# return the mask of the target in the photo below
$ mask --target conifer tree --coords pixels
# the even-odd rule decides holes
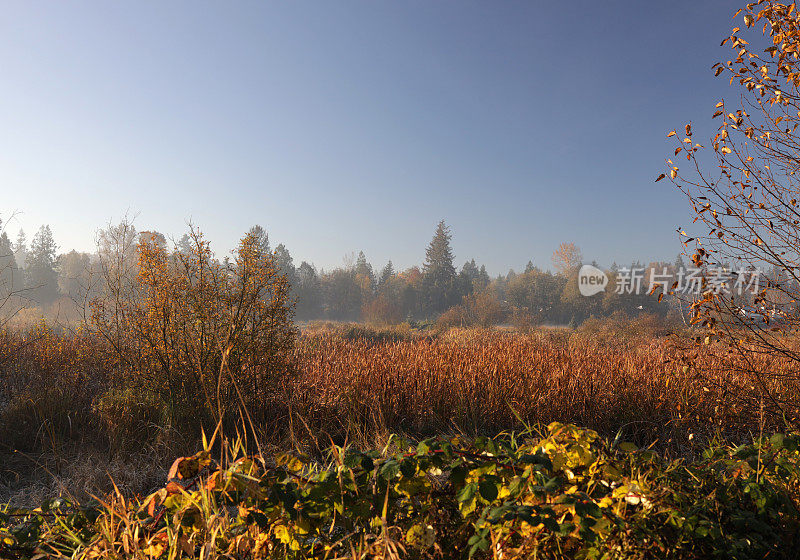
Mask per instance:
[[[288,250],[284,244],[279,244],[274,251],[274,258],[280,273],[284,275],[293,289],[296,283],[296,269],[293,263],[293,260]],[[263,237],[258,240],[259,249],[268,248],[269,246],[267,241],[265,246],[266,237]],[[254,232],[252,228],[250,233]]]
[[[297,285],[295,289],[297,300],[296,315],[298,319],[306,320],[320,317],[322,312],[322,293],[320,280],[316,270],[312,265],[304,260],[297,269]]]
[[[56,255],[57,247],[49,225],[43,225],[37,232],[32,241],[26,262],[26,280],[27,286],[30,290],[30,297],[42,306],[52,303],[57,297],[58,290],[56,264]]]
[[[454,293],[454,283],[456,276],[456,271],[453,264],[454,258],[450,242],[452,237],[448,227],[443,220],[438,224],[434,235],[426,251],[426,257],[423,269],[424,281],[428,312],[440,312],[451,305]]]
[[[17,264],[15,260],[11,242],[2,226],[2,221],[0,221],[0,305],[12,294],[22,286],[14,286],[18,278]]]
[[[532,260],[529,260],[525,268],[524,273],[526,274],[534,271],[536,268],[533,263]]]
[[[363,251],[360,251],[357,258],[355,266],[355,274],[369,281],[370,287],[374,286],[375,282],[376,282],[374,272],[372,266],[367,262],[366,257]]]
[[[382,270],[378,282],[378,286],[384,286],[395,274],[392,261],[390,259]]]
[[[28,248],[27,243],[27,237],[23,229],[20,229],[17,236],[16,241],[13,246],[13,249],[17,263],[18,268],[24,268],[27,257]]]

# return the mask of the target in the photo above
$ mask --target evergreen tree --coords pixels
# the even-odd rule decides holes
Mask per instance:
[[[334,320],[358,320],[361,313],[362,303],[362,290],[356,279],[353,267],[335,269],[321,278],[322,285],[325,301],[325,312],[327,317]]]
[[[47,305],[56,300],[58,293],[58,275],[56,269],[56,256],[57,246],[55,242],[49,225],[42,225],[33,238],[26,262],[26,285],[30,289],[29,296],[41,305]]]
[[[438,224],[433,238],[426,251],[426,257],[423,269],[425,291],[426,295],[427,311],[432,312],[440,312],[447,308],[453,303],[454,287],[456,272],[453,262],[454,258],[451,246],[451,235],[448,227],[443,220]]]
[[[297,318],[305,320],[320,318],[322,311],[321,305],[322,301],[321,284],[315,268],[304,260],[297,269],[297,286],[295,291],[297,299],[296,314]]]
[[[18,268],[24,268],[27,258],[28,247],[27,244],[27,238],[23,229],[20,229],[17,236],[16,241],[13,246],[13,249],[17,263]]]
[[[481,265],[478,276],[475,281],[475,285],[476,289],[483,289],[487,287],[490,283],[491,279],[486,270],[485,265]]]
[[[285,275],[290,284],[294,287],[296,280],[296,270],[291,256],[284,244],[279,244],[274,251],[275,260],[280,272]]]
[[[479,269],[474,259],[470,259],[472,260],[465,262],[458,276],[458,295],[462,297],[471,295],[476,289],[475,282],[479,275]]]
[[[362,276],[369,279],[371,285],[375,285],[375,277],[372,265],[367,262],[364,252],[360,251],[357,258],[355,266],[355,271],[356,275]]]
[[[3,304],[7,297],[22,287],[15,284],[19,281],[18,269],[12,248],[12,244],[6,232],[0,226],[0,307]]]
[[[395,274],[395,273],[392,263],[390,259],[382,270],[378,282],[379,288],[387,284],[391,279]]]
[[[532,260],[529,260],[525,268],[524,273],[526,274],[534,271],[536,268],[533,263]]]
[[[469,260],[462,266],[461,273],[463,275],[471,281],[476,279],[479,273],[479,269],[474,259]]]

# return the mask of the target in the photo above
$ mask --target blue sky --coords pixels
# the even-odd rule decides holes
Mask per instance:
[[[31,237],[40,224],[49,223],[61,248],[93,249],[96,229],[126,213],[137,214],[136,226],[180,237],[189,219],[202,228],[218,252],[226,253],[251,224],[263,224],[273,243],[284,242],[294,257],[327,268],[342,264],[345,255],[362,249],[377,268],[391,258],[400,269],[420,262],[437,222],[444,218],[451,227],[457,263],[473,257],[494,273],[523,268],[528,259],[545,268],[560,241],[574,241],[588,260],[628,262],[632,259],[673,259],[680,249],[674,229],[689,223],[689,205],[667,181],[653,183],[671,149],[664,133],[693,120],[697,139],[710,137],[715,101],[733,93],[723,78],[714,78],[710,66],[728,55],[718,44],[730,29],[736,4],[717,0],[657,2],[611,1],[560,2],[367,2],[6,2],[0,24],[0,216],[18,213],[7,229],[13,237],[21,226]]]

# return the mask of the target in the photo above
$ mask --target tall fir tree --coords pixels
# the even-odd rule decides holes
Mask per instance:
[[[2,226],[2,221],[0,221],[0,307],[5,302],[8,297],[20,289],[22,287],[15,284],[19,281],[18,269],[13,250],[11,241]]]
[[[378,286],[383,286],[390,281],[395,274],[392,261],[390,259],[382,270],[378,282]]]
[[[363,251],[360,251],[357,258],[355,266],[355,272],[357,276],[360,276],[368,280],[371,287],[375,285],[376,281],[372,265],[369,264]]]
[[[524,268],[524,273],[527,274],[536,270],[536,268],[533,263],[532,260],[529,260],[526,265],[525,270]]]
[[[23,229],[20,229],[13,247],[14,252],[17,264],[20,269],[24,269],[27,258],[28,247],[26,234]]]
[[[296,269],[293,263],[293,260],[288,250],[284,244],[279,244],[275,249],[273,253],[275,258],[276,265],[281,273],[284,274],[292,287],[296,284]]]
[[[31,299],[42,305],[47,305],[56,300],[58,293],[58,275],[56,269],[56,256],[57,246],[49,225],[42,225],[32,240],[26,261],[26,283]]]
[[[444,310],[454,303],[454,286],[456,275],[456,271],[453,263],[454,257],[451,245],[451,234],[449,228],[442,219],[438,224],[434,235],[426,251],[426,259],[423,267],[424,283],[426,294],[427,311],[436,313]]]

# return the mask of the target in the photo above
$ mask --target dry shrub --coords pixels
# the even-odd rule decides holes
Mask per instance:
[[[650,313],[642,313],[632,318],[622,311],[617,311],[608,317],[603,318],[591,317],[585,320],[577,330],[581,335],[608,340],[631,340],[654,337],[663,337],[680,330],[682,326],[672,318],[666,318]]]
[[[173,424],[186,420],[220,419],[226,414],[236,416],[240,401],[254,414],[266,412],[278,386],[291,369],[287,359],[293,347],[296,332],[291,322],[292,306],[289,300],[289,284],[284,274],[280,273],[273,254],[265,250],[255,234],[250,233],[243,238],[232,263],[223,263],[215,259],[209,245],[198,231],[192,230],[189,250],[168,252],[164,243],[157,236],[143,237],[135,249],[136,266],[122,265],[112,257],[101,261],[106,289],[103,295],[92,301],[91,327],[107,342],[117,360],[115,380],[118,386],[154,393],[167,405],[168,415]],[[130,248],[122,247],[108,252],[111,256],[131,253]],[[129,243],[128,236],[122,235],[117,244]]]
[[[436,321],[437,328],[441,330],[452,327],[469,327],[473,326],[488,327],[502,323],[507,318],[507,312],[502,302],[491,292],[486,291],[464,297],[462,304],[452,307],[443,313]]]
[[[402,311],[399,306],[384,295],[381,294],[363,305],[362,312],[362,318],[367,324],[379,326],[392,325],[399,324],[402,320]]]
[[[0,332],[0,431],[4,436],[0,441],[0,448],[33,450],[43,445],[52,446],[58,440],[79,439],[94,431],[91,403],[98,391],[107,384],[108,376],[107,355],[97,338],[83,330],[70,333],[58,333],[43,323],[20,333]]]
[[[465,327],[473,325],[472,319],[463,305],[458,305],[450,308],[440,315],[436,322],[436,326],[437,330],[442,330],[455,327]]]
[[[515,310],[511,317],[511,324],[520,332],[528,334],[538,324],[532,312],[531,314],[526,308],[525,310]]]
[[[474,324],[484,327],[488,327],[494,325],[502,323],[506,317],[506,311],[504,305],[496,296],[493,292],[486,291],[475,294],[473,294],[465,298],[464,305],[468,313],[474,317]]]

